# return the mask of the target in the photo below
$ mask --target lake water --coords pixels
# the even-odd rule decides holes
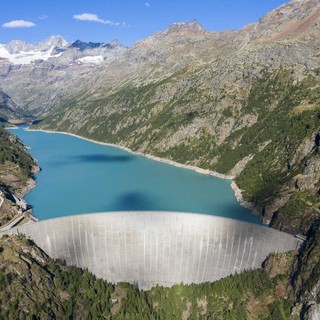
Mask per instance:
[[[20,138],[26,146],[30,146],[30,153],[37,159],[42,171],[36,175],[37,186],[24,198],[33,206],[33,214],[41,220],[57,217],[85,213],[111,211],[142,210],[155,210],[178,211],[210,214],[243,220],[260,224],[258,218],[250,214],[248,210],[239,205],[230,186],[230,181],[217,178],[190,170],[177,167],[135,155],[115,147],[99,145],[82,139],[62,134],[55,134],[40,132],[26,131],[21,127],[17,130],[9,130]]]

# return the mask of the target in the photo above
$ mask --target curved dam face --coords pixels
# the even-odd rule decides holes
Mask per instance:
[[[272,229],[258,225],[220,217],[207,215],[169,212],[144,212],[117,212],[80,215],[41,221],[33,224],[29,224],[8,230],[6,234],[24,233],[29,237],[51,257],[65,260],[67,264],[87,268],[97,276],[112,282],[122,282],[137,283],[141,289],[149,289],[157,284],[167,286],[182,283],[188,284],[195,283],[211,282],[227,276],[236,272],[258,268],[268,255],[273,252],[283,252],[295,249],[301,244],[294,236]]]

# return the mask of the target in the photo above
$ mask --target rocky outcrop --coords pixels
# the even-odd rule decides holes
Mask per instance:
[[[319,310],[320,300],[319,302],[320,284],[320,224],[318,219],[309,232],[307,241],[298,257],[292,276],[292,286],[293,293],[297,301],[297,305],[300,305],[301,313],[301,317],[304,319],[318,319],[317,317]]]
[[[320,319],[320,305],[318,304],[313,304],[309,306],[308,307],[303,316],[303,319],[308,320],[316,320]]]
[[[299,168],[298,174],[294,175],[291,179],[287,180],[286,184],[276,197],[272,201],[269,205],[264,208],[264,219],[271,221],[272,226],[294,233],[306,233],[314,220],[316,220],[320,213],[319,206],[319,198],[320,164],[320,157],[318,151],[318,146],[316,142],[316,138],[318,134],[317,130],[311,137],[304,140],[301,145],[297,148],[292,160],[290,162],[290,166]],[[309,220],[305,227],[291,225],[287,215],[283,216],[283,211],[289,206],[290,202],[294,203],[293,199],[300,197],[300,203],[305,205],[300,206],[299,218]]]

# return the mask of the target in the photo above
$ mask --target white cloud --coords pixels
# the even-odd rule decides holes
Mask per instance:
[[[145,5],[148,9],[151,5],[148,3],[150,2],[145,2]]]
[[[45,20],[49,17],[46,15],[41,15],[43,16],[39,16],[38,19],[43,20]]]
[[[87,21],[96,22],[108,25],[119,26],[120,24],[119,22],[115,22],[110,20],[105,20],[98,17],[98,15],[90,13],[84,13],[82,14],[74,15],[73,18],[77,20],[83,21]]]
[[[7,28],[27,28],[36,26],[33,22],[24,20],[12,20],[14,21],[7,22],[2,25],[2,27]]]

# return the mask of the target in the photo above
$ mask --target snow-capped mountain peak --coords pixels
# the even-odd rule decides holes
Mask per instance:
[[[101,43],[85,42],[78,40],[72,43],[69,43],[60,36],[52,36],[43,41],[35,44],[31,44],[24,41],[16,40],[12,41],[7,44],[0,44],[0,62],[8,63],[18,65],[23,65],[45,61],[51,58],[60,58],[58,63],[69,64],[100,64],[117,56],[127,49],[115,40],[109,43]]]
[[[38,49],[42,49],[42,50],[46,51],[50,48],[54,47],[55,48],[64,48],[68,46],[69,44],[65,39],[58,35],[56,36],[51,36],[45,40],[37,44]]]
[[[5,45],[0,43],[0,59],[5,59],[9,60],[13,64],[29,64],[38,60],[43,60],[45,61],[52,57],[59,57],[63,52],[67,48],[68,44],[61,36],[52,36],[47,39],[41,42],[35,44],[31,44],[24,41],[14,40]]]

